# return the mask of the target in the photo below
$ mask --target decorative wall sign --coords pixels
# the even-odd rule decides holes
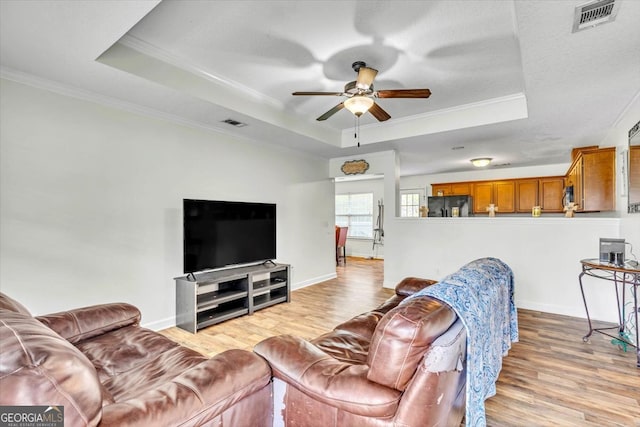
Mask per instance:
[[[369,165],[367,161],[363,160],[354,160],[350,161],[346,161],[341,167],[341,170],[345,175],[363,174],[369,169]]]

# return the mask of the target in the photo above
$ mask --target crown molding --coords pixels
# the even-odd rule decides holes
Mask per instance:
[[[632,98],[631,100],[620,113],[614,122],[612,127],[614,128],[620,126],[621,122],[629,112],[631,109],[633,105],[640,102],[640,89]]]
[[[152,44],[142,40],[134,36],[126,34],[117,42],[141,54],[169,64],[207,80],[217,85],[223,86],[233,90],[238,91],[259,102],[268,104],[279,109],[285,108],[280,101],[265,95],[233,80],[217,76],[209,72],[201,66],[187,59],[168,52]]]
[[[201,129],[219,134],[223,134],[232,138],[255,142],[255,139],[238,134],[226,129],[208,124],[192,120],[188,120],[178,116],[104,95],[82,89],[36,76],[6,67],[0,66],[0,78],[55,93],[63,96],[70,97],[127,112],[177,124],[187,127]]]

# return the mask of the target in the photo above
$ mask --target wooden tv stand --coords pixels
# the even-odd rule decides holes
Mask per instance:
[[[237,317],[253,313],[258,310],[280,303],[290,301],[290,265],[286,264],[267,263],[199,273],[195,273],[195,280],[191,274],[175,278],[176,284],[176,325],[182,329],[192,333],[212,325]]]

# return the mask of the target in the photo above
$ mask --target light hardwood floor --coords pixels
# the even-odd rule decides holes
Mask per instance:
[[[497,385],[497,394],[486,401],[487,426],[623,426],[640,427],[640,368],[635,368],[636,358],[632,348],[625,352],[610,343],[610,339],[597,333],[587,344],[581,340],[587,329],[587,320],[521,309],[518,313],[520,339],[505,358]],[[375,307],[392,295],[393,291],[382,287],[383,261],[348,258],[346,266],[337,267],[338,278],[292,292],[292,302],[274,306],[256,313],[219,324],[193,334],[174,327],[161,332],[167,336],[204,354],[213,355],[231,348],[252,349],[255,344],[270,336],[288,333],[310,339],[330,330],[339,323]]]

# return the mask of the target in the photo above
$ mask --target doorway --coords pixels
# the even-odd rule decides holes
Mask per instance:
[[[362,175],[354,177],[341,177],[335,179],[335,222],[337,227],[348,227],[347,239],[344,251],[347,258],[347,266],[349,258],[360,258],[384,261],[384,175],[379,175]]]

